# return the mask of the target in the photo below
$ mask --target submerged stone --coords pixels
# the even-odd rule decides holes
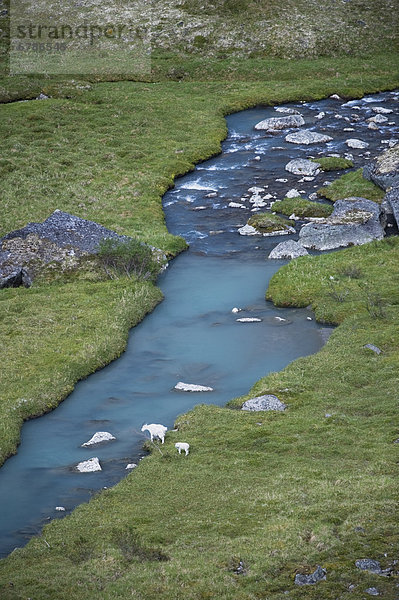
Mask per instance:
[[[177,391],[192,392],[209,392],[213,391],[213,388],[211,387],[201,385],[193,384],[188,384],[183,382],[179,382],[175,385],[174,389],[179,390]]]
[[[86,442],[82,444],[82,447],[86,447],[116,439],[111,433],[107,432],[96,432],[92,437],[91,439]]]

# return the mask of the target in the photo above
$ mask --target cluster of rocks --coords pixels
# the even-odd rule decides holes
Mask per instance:
[[[322,251],[355,245],[360,245],[375,240],[380,240],[385,236],[388,227],[399,228],[399,143],[387,150],[363,168],[364,177],[382,188],[386,194],[381,204],[359,197],[349,197],[336,202],[332,213],[329,217],[314,219],[300,228],[298,241],[281,242],[269,254],[269,259],[290,259],[306,255],[309,249]],[[313,166],[317,166],[317,162],[309,161]]]
[[[63,270],[77,268],[83,256],[95,255],[99,249],[99,244],[105,239],[112,239],[121,242],[126,242],[132,238],[122,236],[93,221],[86,220],[60,210],[55,210],[43,223],[30,223],[21,229],[9,233],[0,239],[0,288],[24,286],[29,288],[36,275],[46,267],[52,265]],[[161,263],[166,261],[165,255],[159,250],[152,248],[154,256]]]

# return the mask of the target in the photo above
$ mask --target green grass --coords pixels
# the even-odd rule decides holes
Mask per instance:
[[[254,227],[259,231],[263,233],[270,233],[276,231],[282,231],[286,230],[289,226],[293,226],[295,224],[293,220],[290,220],[272,213],[257,213],[248,219],[248,224]]]
[[[285,198],[281,201],[276,201],[273,205],[273,211],[289,216],[294,213],[299,218],[312,217],[328,217],[332,212],[333,208],[331,205],[318,202],[314,202],[298,197],[292,198]]]
[[[354,165],[352,160],[339,157],[322,157],[315,159],[310,159],[314,162],[318,163],[323,171],[332,171],[344,169],[352,168]]]
[[[383,190],[371,182],[363,178],[363,168],[358,169],[358,170],[344,174],[339,178],[334,181],[331,185],[320,188],[317,192],[317,194],[334,202],[340,199],[351,197],[361,197],[378,202],[381,202],[385,194]]]
[[[273,373],[256,383],[248,396],[232,401],[231,408],[239,407],[247,397],[273,392],[289,406],[285,413],[249,413],[202,405],[177,419],[177,432],[169,432],[161,454],[156,451],[116,487],[105,491],[65,519],[48,524],[41,535],[0,563],[0,594],[6,600],[23,597],[68,599],[124,598],[194,600],[214,598],[247,600],[290,597],[297,600],[346,598],[363,599],[365,588],[376,586],[384,598],[395,599],[396,580],[362,572],[355,568],[355,559],[368,557],[380,560],[383,568],[393,563],[397,541],[397,446],[392,443],[398,435],[395,423],[399,357],[398,294],[399,240],[395,238],[322,256],[301,258],[292,262],[275,274],[268,292],[278,305],[313,303],[319,317],[321,303],[329,304],[329,321],[341,323],[323,349],[315,355],[295,361],[280,373]],[[364,289],[383,289],[388,313],[384,318],[372,317],[359,299],[358,308],[331,298],[329,287],[330,276],[343,280],[354,294]],[[295,572],[313,571],[318,563],[327,570],[327,580],[313,587],[300,588],[293,583]],[[173,444],[184,439],[192,445],[189,457],[178,456]],[[379,357],[362,346],[371,341],[384,351]],[[246,575],[234,574],[240,560],[244,563]]]

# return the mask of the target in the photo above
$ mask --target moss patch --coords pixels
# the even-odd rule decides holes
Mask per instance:
[[[279,213],[289,216],[294,213],[297,217],[303,218],[308,217],[327,217],[332,213],[333,209],[331,205],[318,202],[313,202],[299,197],[294,198],[285,198],[281,201],[276,201],[273,205],[273,210]]]
[[[331,185],[323,187],[317,190],[317,194],[334,202],[340,199],[351,197],[362,197],[377,202],[381,202],[385,195],[385,192],[371,182],[367,181],[363,176],[363,169],[361,168],[353,172],[346,173],[334,181]]]
[[[339,157],[321,157],[323,158],[311,159],[312,161],[318,163],[323,171],[328,171],[341,170],[351,168],[355,165],[352,160]]]
[[[288,227],[292,226],[296,223],[294,221],[279,216],[272,213],[257,213],[248,219],[248,224],[254,227],[258,230],[263,233],[269,233],[275,231],[283,231],[288,229]]]

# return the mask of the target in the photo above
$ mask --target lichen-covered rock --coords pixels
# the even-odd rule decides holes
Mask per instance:
[[[307,251],[300,243],[293,240],[287,240],[289,241],[280,242],[270,253],[268,257],[270,259],[293,259],[302,256],[308,255]]]
[[[255,130],[263,130],[271,133],[290,128],[296,128],[306,124],[302,116],[294,114],[283,117],[273,117],[263,120],[255,125]]]
[[[293,174],[298,175],[309,176],[313,176],[317,175],[320,171],[320,164],[306,159],[293,159],[285,166],[285,170]]]
[[[309,223],[303,226],[299,235],[299,242],[303,247],[319,250],[326,250],[353,245],[361,245],[384,237],[384,230],[380,222],[381,208],[376,202],[361,198],[347,198],[347,199],[336,201],[332,215],[322,223]]]
[[[282,402],[274,395],[269,394],[250,399],[244,402],[241,410],[248,411],[252,411],[256,412],[261,411],[284,411],[288,406]]]
[[[382,204],[387,205],[389,213],[392,214],[394,221],[399,229],[399,182],[393,184],[391,189],[386,195]]]
[[[314,572],[314,573],[308,575],[304,574],[297,573],[294,580],[295,584],[300,585],[313,585],[321,581],[326,579],[326,570],[322,568],[319,564]]]
[[[379,561],[372,559],[367,558],[363,559],[359,559],[355,561],[355,564],[357,568],[371,572],[371,573],[380,574],[382,573],[382,569]]]
[[[0,239],[0,287],[16,287],[20,285],[30,286],[37,273],[48,265],[56,265],[64,270],[76,268],[82,256],[94,255],[98,252],[100,243],[105,239],[112,239],[121,242],[126,242],[132,239],[126,236],[121,236],[99,224],[56,209],[43,223],[30,223],[21,229],[9,233]],[[166,258],[160,250],[151,247],[154,257],[161,267]],[[12,274],[16,274],[13,280]]]
[[[322,134],[308,130],[297,132],[296,133],[288,134],[285,138],[286,141],[291,143],[308,145],[310,144],[325,143],[331,141],[333,138],[327,135]]]
[[[363,176],[385,190],[399,183],[399,144],[396,145],[386,150],[373,161],[367,164],[363,169]]]

